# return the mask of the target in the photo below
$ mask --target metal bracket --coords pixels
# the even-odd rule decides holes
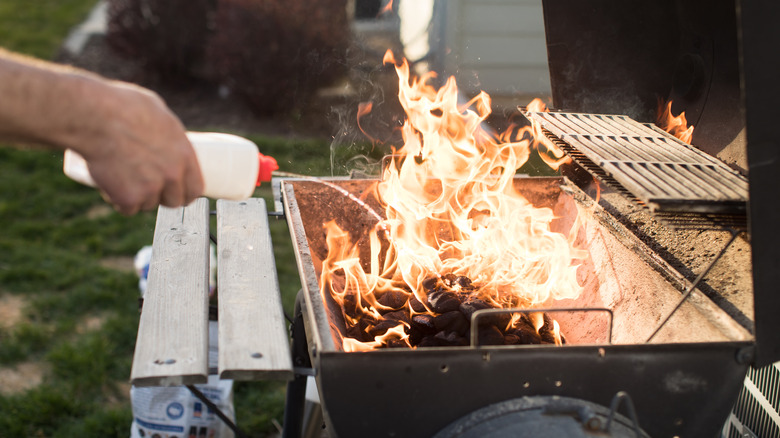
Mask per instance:
[[[726,251],[736,239],[742,231],[736,230],[730,230],[731,234],[731,238],[730,239],[723,248],[713,259],[703,271],[688,288],[672,311],[670,312],[646,340],[645,343],[649,343],[680,308],[710,271]]]
[[[624,391],[618,391],[612,399],[610,406],[610,412],[606,423],[603,430],[609,432],[613,420],[618,408],[619,408],[622,401],[624,401],[635,433],[638,438],[642,438],[641,430],[639,426],[637,414],[633,403],[628,393]]]
[[[210,409],[215,412],[216,415],[234,432],[236,437],[241,438],[248,438],[248,436],[240,430],[236,424],[220,410],[218,406],[215,404],[199,390],[193,385],[185,385],[191,393],[201,401]]]

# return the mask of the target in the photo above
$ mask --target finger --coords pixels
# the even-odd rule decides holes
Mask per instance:
[[[169,207],[178,207],[184,205],[185,197],[185,190],[181,182],[177,180],[178,181],[171,181],[165,184],[158,200],[160,204]]]
[[[153,210],[158,207],[161,203],[160,194],[155,194],[157,195],[152,195],[148,196],[146,200],[140,205],[139,210],[142,211],[149,211]]]
[[[203,195],[204,187],[204,183],[200,167],[197,159],[193,156],[186,165],[183,177],[184,190],[185,204],[188,204],[197,198]]]
[[[186,177],[185,203],[188,204],[200,197],[204,194],[204,183],[201,176],[198,171],[192,175]]]
[[[100,189],[100,194],[104,201],[112,206],[115,210],[124,215],[129,216],[136,214],[139,210],[139,206],[136,204],[116,201],[104,191]]]

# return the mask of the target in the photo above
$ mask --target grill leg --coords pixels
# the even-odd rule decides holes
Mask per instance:
[[[308,349],[302,313],[303,299],[302,292],[299,292],[296,301],[292,329],[292,336],[293,340],[292,347],[293,362],[296,372],[294,379],[288,383],[286,398],[284,418],[284,427],[282,438],[301,438],[304,415],[304,411],[307,376],[299,371],[302,369],[311,370],[311,362],[308,353]]]

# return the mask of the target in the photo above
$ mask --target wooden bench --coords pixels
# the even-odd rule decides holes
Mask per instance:
[[[202,198],[183,208],[160,207],[155,228],[152,254],[131,373],[131,383],[136,386],[173,386],[206,383],[208,374],[208,291],[210,220],[208,199]],[[288,335],[282,306],[264,199],[251,198],[245,201],[217,201],[217,270],[219,347],[218,372],[220,378],[242,380],[278,379],[289,380],[294,376]]]

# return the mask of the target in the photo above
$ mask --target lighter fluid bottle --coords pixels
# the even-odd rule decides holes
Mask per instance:
[[[261,181],[270,181],[272,171],[279,168],[274,158],[259,153],[257,146],[250,140],[231,134],[204,132],[188,132],[187,136],[193,147],[199,163],[204,183],[204,196],[215,199],[243,200],[249,198]],[[83,157],[69,149],[64,152],[63,170],[68,177],[78,182],[92,187],[96,186]]]

